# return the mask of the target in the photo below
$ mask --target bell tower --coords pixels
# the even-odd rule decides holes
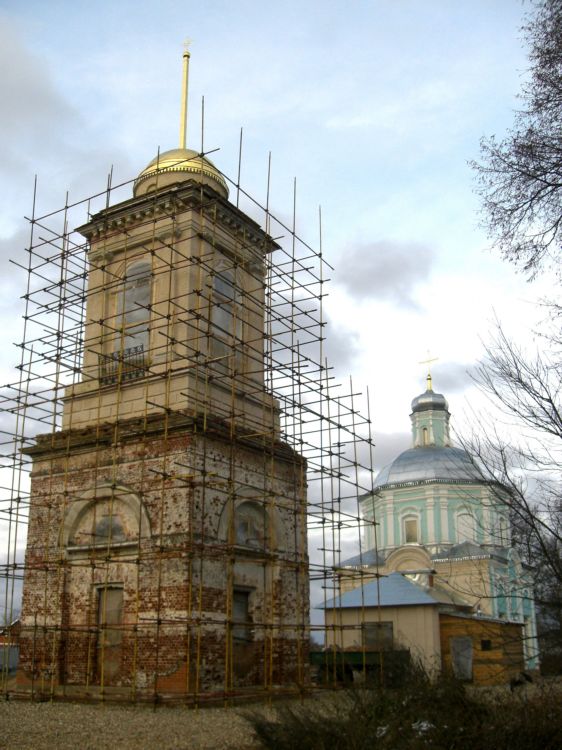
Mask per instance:
[[[268,256],[278,245],[256,222],[228,200],[227,180],[207,157],[185,147],[189,52],[185,52],[180,148],[158,154],[134,180],[132,197],[97,213],[77,229],[87,242],[88,271],[80,381],[65,390],[61,431],[39,436],[27,451],[33,462],[29,527],[22,612],[21,655],[18,685],[31,690],[107,695],[107,690],[160,698],[180,694],[191,700],[208,691],[229,693],[249,686],[302,685],[309,613],[306,526],[306,460],[280,439],[278,403],[266,387],[264,353]]]
[[[264,357],[265,272],[267,256],[276,245],[254,221],[229,202],[225,180],[206,158],[184,148],[160,154],[136,179],[133,198],[96,214],[79,230],[90,243],[90,270],[87,296],[83,380],[67,392],[63,426],[85,427],[94,423],[122,418],[152,416],[166,410],[192,415],[201,414],[225,419],[235,428],[265,432],[275,430],[275,404],[264,388]]]
[[[277,246],[258,224],[228,201],[229,191],[225,178],[207,157],[185,147],[187,135],[187,101],[190,53],[184,49],[179,148],[159,153],[135,179],[132,198],[95,214],[87,224],[77,229],[88,240],[90,268],[87,293],[83,381],[67,392],[63,426],[79,427],[121,418],[153,416],[165,410],[219,417],[237,428],[265,432],[275,431],[276,418],[274,401],[264,390],[265,259]]]

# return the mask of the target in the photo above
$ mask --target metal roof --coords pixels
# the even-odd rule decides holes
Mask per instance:
[[[413,413],[430,410],[446,411],[448,414],[448,404],[446,399],[443,394],[435,393],[432,389],[428,389],[422,394],[413,399],[411,406]]]
[[[329,600],[317,608],[322,609],[375,607],[379,606],[379,599],[378,594],[380,588],[380,606],[384,607],[399,606],[408,606],[431,605],[437,606],[438,602],[421,588],[401,574],[396,572],[380,578],[377,586],[377,580],[371,581],[341,595]]]
[[[371,566],[384,563],[384,557],[381,555],[376,553],[374,549],[362,551],[361,554],[353,556],[341,562],[337,567],[352,567]]]
[[[501,560],[507,562],[509,548],[491,545],[484,546],[470,541],[464,541],[432,555],[432,560],[438,561],[456,559],[458,560],[479,558],[483,559],[493,557]]]
[[[378,489],[389,485],[422,483],[434,481],[449,482],[457,482],[461,481],[481,483],[485,481],[481,471],[471,458],[468,453],[461,449],[452,447],[441,447],[429,446],[409,449],[400,454],[394,461],[382,469],[375,480],[374,487]]]

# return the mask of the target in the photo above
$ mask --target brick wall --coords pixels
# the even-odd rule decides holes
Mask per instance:
[[[139,432],[132,423],[60,433],[40,438],[31,452],[34,460],[22,614],[19,684],[93,685],[102,683],[139,692],[204,693],[251,685],[290,685],[300,681],[309,605],[304,504],[303,461],[284,444],[265,446],[234,438],[220,426],[201,435],[192,422],[172,423],[163,417]],[[259,543],[240,544],[236,538],[237,513],[241,503],[252,503],[264,509],[267,527]],[[232,643],[232,593],[237,586],[249,592],[251,641],[242,649]],[[121,590],[122,605],[115,622],[102,623],[113,614],[100,613],[100,591],[109,588]]]

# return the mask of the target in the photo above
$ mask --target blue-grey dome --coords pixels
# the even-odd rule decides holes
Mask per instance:
[[[481,482],[485,481],[481,472],[466,452],[460,448],[428,446],[409,449],[400,454],[394,461],[382,469],[375,480],[374,487],[378,489],[390,485],[435,482]]]
[[[414,413],[427,410],[435,410],[448,411],[448,402],[442,394],[436,393],[433,390],[429,389],[422,394],[413,399],[411,406],[413,414]]]

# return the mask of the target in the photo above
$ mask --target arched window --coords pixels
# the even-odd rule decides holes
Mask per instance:
[[[152,275],[150,262],[142,261],[129,266],[126,271],[123,287],[119,296],[118,307],[118,326],[120,333],[115,350],[124,352],[132,350],[139,352],[149,352],[149,330],[151,295],[151,281]]]
[[[457,514],[457,540],[460,544],[465,541],[475,541],[475,520],[473,514],[466,512]]]
[[[422,430],[422,445],[425,446],[429,445],[429,433],[427,427],[423,427]]]
[[[411,515],[403,517],[403,533],[404,543],[419,543],[419,521],[417,516]]]

